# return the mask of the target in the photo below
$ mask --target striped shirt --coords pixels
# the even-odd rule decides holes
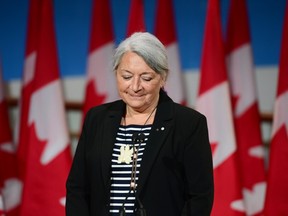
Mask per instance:
[[[127,144],[129,150],[133,151],[133,147],[132,136],[137,132],[142,133],[146,136],[144,140],[139,147],[139,142],[135,142],[135,148],[138,149],[137,167],[136,176],[136,186],[137,182],[142,158],[151,128],[152,125],[133,125],[123,126],[121,125],[117,133],[116,140],[114,146],[112,155],[111,174],[110,204],[110,215],[119,215],[119,211],[125,202],[125,211],[126,215],[134,215],[134,206],[135,198],[133,190],[130,192],[131,173],[132,167],[132,161],[128,161],[119,163],[118,159],[120,154],[120,149],[123,146],[127,147]],[[129,160],[132,159],[129,155]],[[128,164],[125,162],[129,162]]]

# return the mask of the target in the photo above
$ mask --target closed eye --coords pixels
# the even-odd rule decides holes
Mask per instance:
[[[124,80],[128,80],[132,78],[132,76],[123,76],[122,77]]]
[[[142,76],[141,78],[145,81],[149,81],[148,82],[152,80],[153,78],[149,76],[150,77],[146,76]]]

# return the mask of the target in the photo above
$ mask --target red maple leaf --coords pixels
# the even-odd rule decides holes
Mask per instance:
[[[98,94],[97,90],[97,86],[95,86],[95,84],[94,80],[90,80],[87,85],[86,90],[86,94],[85,96],[86,100],[84,105],[83,112],[84,116],[91,107],[96,106],[102,104],[103,104],[107,97],[108,96],[104,95]]]

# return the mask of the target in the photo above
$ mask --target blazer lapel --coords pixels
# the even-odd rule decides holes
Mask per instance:
[[[123,111],[124,103],[121,101],[108,112],[108,117],[106,121],[104,121],[103,126],[103,140],[99,142],[101,142],[101,162],[103,181],[105,185],[106,188],[109,188],[110,180],[110,173],[109,171],[111,168],[112,153],[115,141],[116,134],[120,124],[122,115],[123,115]]]
[[[163,145],[168,134],[171,128],[173,108],[173,103],[171,99],[167,96],[170,100],[159,103],[153,125],[145,148],[145,152],[142,159],[137,189],[137,193],[140,194],[145,185],[145,183],[150,174],[151,169],[158,155],[160,150]]]

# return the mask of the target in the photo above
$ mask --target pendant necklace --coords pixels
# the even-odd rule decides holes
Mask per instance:
[[[120,154],[118,158],[118,163],[124,162],[129,165],[132,160],[132,166],[130,184],[130,189],[124,200],[124,201],[119,211],[119,215],[125,215],[125,203],[129,196],[131,192],[132,191],[133,191],[137,202],[139,206],[139,207],[136,211],[136,215],[146,215],[146,212],[143,205],[138,196],[136,192],[136,180],[137,166],[138,152],[141,145],[144,141],[145,139],[145,135],[146,134],[142,133],[143,128],[147,123],[156,109],[158,107],[155,107],[152,111],[147,118],[140,131],[132,134],[132,146],[131,150],[128,144],[124,146],[121,146],[120,150]],[[126,132],[126,119],[127,118],[123,117],[123,124],[125,127],[125,134]],[[135,144],[138,143],[138,146],[136,150]]]
[[[142,135],[144,135],[142,132],[143,128],[141,128],[140,132],[134,133],[132,136],[132,142],[133,144],[131,148],[129,147],[131,146],[127,144],[120,147],[120,154],[118,157],[118,164],[121,163],[125,162],[126,164],[130,164],[133,158],[134,160],[135,156],[137,160],[138,154],[138,150],[141,144],[144,140],[145,136]],[[158,107],[155,107],[149,115],[143,125],[144,126],[146,125],[149,120],[156,109]],[[140,142],[139,146],[138,147],[136,151],[135,147],[135,145],[134,147],[136,141]],[[123,117],[123,125],[126,126],[126,119],[127,118]],[[126,129],[125,130],[126,132]]]

